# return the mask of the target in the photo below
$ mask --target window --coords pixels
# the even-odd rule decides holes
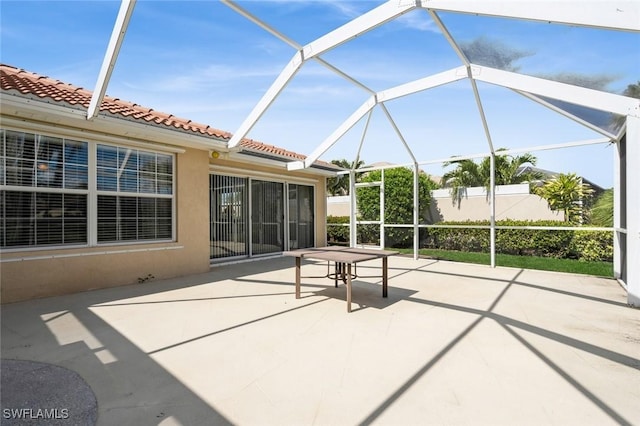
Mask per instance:
[[[5,130],[0,130],[0,181],[2,188],[0,195],[2,214],[0,225],[0,239],[2,247],[20,247],[75,244],[87,244],[88,144],[84,142]]]
[[[97,209],[98,221],[97,238],[98,242],[106,242],[172,239],[173,157],[170,155],[100,144],[97,148]]]
[[[0,214],[0,244],[2,248],[15,248],[75,245],[95,245],[99,243],[168,240],[173,239],[173,179],[174,159],[173,155],[140,150],[126,147],[91,143],[63,138],[0,129]],[[96,211],[89,211],[90,204],[97,206]]]

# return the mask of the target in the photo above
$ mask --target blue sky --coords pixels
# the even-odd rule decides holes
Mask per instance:
[[[294,49],[217,1],[138,1],[107,91],[109,95],[234,133],[293,55]],[[499,59],[501,66],[528,74],[575,82],[616,93],[640,80],[640,34],[634,34],[448,13],[439,14],[456,40],[479,62],[490,64]],[[93,90],[119,6],[118,1],[0,1],[1,31],[0,61]],[[377,91],[461,65],[458,59],[425,11],[416,10],[326,53],[322,58]],[[313,61],[307,63],[248,135],[257,140],[308,155],[368,97],[367,93]],[[417,159],[425,161],[488,151],[487,143],[469,82],[464,80],[387,103],[388,109]],[[596,138],[600,135],[504,88],[478,83],[494,147],[520,148]],[[383,2],[377,1],[321,1],[311,2],[276,0],[237,3],[299,44],[306,44]],[[613,185],[612,148],[603,144],[581,148],[536,152],[539,167],[562,172],[576,172],[605,187]],[[384,114],[376,108],[360,156],[366,162],[408,163],[411,159]],[[364,119],[321,158],[328,161],[340,158],[354,159],[364,126]],[[429,174],[442,175],[442,165],[425,166]]]

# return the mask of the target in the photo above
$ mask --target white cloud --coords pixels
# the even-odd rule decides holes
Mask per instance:
[[[282,71],[277,64],[272,64],[260,66],[234,66],[222,64],[211,64],[204,66],[182,69],[175,69],[155,78],[145,76],[140,82],[129,79],[121,84],[131,89],[159,92],[196,92],[212,88],[227,87],[234,85],[239,88],[248,81],[256,82],[261,81],[271,81]]]
[[[401,24],[408,28],[417,30],[422,31],[432,32],[440,34],[440,30],[431,17],[425,12],[419,11],[421,10],[417,10],[405,14],[396,19],[396,22]]]
[[[337,11],[342,15],[348,18],[354,18],[362,14],[363,12],[361,7],[358,7],[357,3],[350,1],[327,1],[321,3]]]

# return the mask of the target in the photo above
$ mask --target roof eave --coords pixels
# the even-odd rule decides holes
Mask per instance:
[[[2,103],[2,115],[11,116],[24,122],[32,121],[51,124],[51,126],[66,127],[92,132],[117,136],[127,139],[142,141],[187,148],[206,150],[225,149],[227,145],[226,139],[196,134],[156,124],[144,123],[102,112],[94,119],[86,120],[86,108],[59,102],[45,100],[11,93],[3,90],[0,95]]]
[[[288,163],[294,160],[294,159],[290,157],[280,156],[246,148],[240,148],[239,150],[229,151],[229,159],[235,160],[240,162],[253,163],[257,163],[286,170]],[[335,177],[337,172],[324,168],[318,164],[314,164],[309,168],[301,170],[299,172],[315,175],[319,175],[327,177]]]

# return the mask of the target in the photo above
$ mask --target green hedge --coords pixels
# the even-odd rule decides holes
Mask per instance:
[[[496,229],[496,253],[518,255],[577,259],[581,261],[613,261],[613,234],[608,231],[541,230],[527,229]],[[490,248],[490,230],[474,228],[420,228],[420,248],[425,248],[471,252],[488,252]],[[530,221],[503,220],[495,222],[497,226],[549,226],[560,227],[573,225],[567,223],[554,221]],[[349,243],[349,227],[328,226],[328,242]],[[438,225],[473,226],[489,226],[489,221],[468,221],[464,222],[442,222]],[[331,217],[327,219],[327,223],[349,223],[349,217]],[[409,229],[398,229],[395,231],[413,232]],[[401,248],[400,246],[389,245],[390,247]]]
[[[605,231],[542,230],[526,229],[496,229],[496,253],[506,254],[578,259],[584,261],[612,261],[613,255],[613,237],[611,232]],[[488,252],[490,243],[490,229],[467,228],[469,229],[429,228],[421,238],[421,247],[428,248],[474,252]],[[573,225],[564,222],[548,221],[527,221],[504,220],[495,222],[497,226],[551,226],[560,227]],[[441,222],[440,225],[480,226],[489,226],[489,221],[469,221],[465,222]]]
[[[349,220],[349,216],[327,216],[327,243],[333,245],[348,245],[350,236]],[[360,225],[358,228],[358,241],[365,244],[379,244],[379,225]]]
[[[343,226],[343,224],[349,225],[350,220],[349,216],[327,216],[327,240],[328,244],[335,245],[348,245],[350,236],[350,231],[349,226]],[[332,226],[329,224],[338,224],[338,226]]]

